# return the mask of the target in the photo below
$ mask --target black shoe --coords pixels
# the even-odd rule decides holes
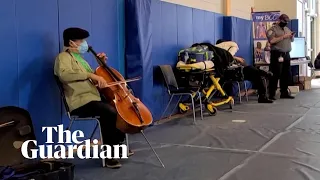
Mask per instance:
[[[294,99],[295,97],[288,94],[283,94],[285,95],[281,95],[280,98],[283,99]]]
[[[117,169],[121,167],[122,166],[118,160],[114,159],[105,159],[106,165],[106,167],[113,169]]]
[[[135,155],[134,154],[134,152],[130,150],[129,151],[128,157],[129,156]]]
[[[273,73],[269,71],[267,73],[267,77],[269,78],[273,77]]]
[[[275,96],[270,96],[269,99],[275,101],[276,100]]]
[[[260,98],[258,99],[258,103],[273,103],[273,101],[265,97],[264,98]]]

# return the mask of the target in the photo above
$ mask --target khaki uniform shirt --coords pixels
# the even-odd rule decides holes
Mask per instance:
[[[64,51],[62,52],[56,57],[54,67],[54,74],[59,77],[60,80],[63,85],[64,91],[66,98],[67,103],[69,107],[70,111],[72,111],[92,101],[101,101],[100,93],[96,87],[91,81],[88,76],[90,74],[84,68],[75,58],[72,54]]]
[[[291,34],[291,30],[287,27],[282,28],[277,24],[273,26],[267,31],[267,37],[269,41],[270,42],[272,38],[276,38],[284,35],[285,34]],[[276,50],[282,52],[289,52],[292,50],[291,43],[292,41],[293,43],[294,38],[290,39],[289,37],[288,39],[284,39],[277,43],[273,44],[271,44],[271,50]]]

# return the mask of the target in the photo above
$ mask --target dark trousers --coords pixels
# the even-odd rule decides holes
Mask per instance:
[[[247,66],[243,68],[244,79],[252,82],[254,87],[258,90],[259,97],[265,97],[266,95],[266,86],[263,79],[264,77],[266,78],[268,74],[264,71],[256,68],[252,66]]]
[[[278,82],[280,78],[280,90],[282,95],[287,95],[288,93],[288,87],[291,75],[291,67],[290,60],[291,62],[290,54],[288,53],[283,53],[278,51],[273,50],[272,52],[271,50],[270,68],[270,70],[273,74],[273,76],[270,80],[269,88],[270,96],[270,97],[274,97],[276,93]],[[282,56],[283,58],[283,62],[279,62],[279,57]]]
[[[108,145],[114,145],[121,144],[124,140],[126,135],[116,128],[116,125],[117,113],[113,106],[101,101],[92,101],[87,104],[71,112],[72,115],[76,115],[80,117],[90,117],[99,116],[100,118],[98,119],[100,123],[101,130],[103,142],[103,144]]]

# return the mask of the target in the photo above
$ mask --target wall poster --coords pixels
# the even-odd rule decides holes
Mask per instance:
[[[269,64],[270,62],[270,44],[268,43],[267,36],[266,34],[268,29],[271,28],[278,19],[280,15],[280,11],[270,11],[266,12],[252,12],[253,28],[254,48],[254,63],[257,64],[261,63],[265,64],[265,63]]]

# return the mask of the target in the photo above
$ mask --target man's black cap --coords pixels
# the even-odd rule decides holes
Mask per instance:
[[[289,16],[285,14],[282,14],[279,18],[280,22],[281,21],[289,22],[290,20]]]
[[[90,36],[89,32],[83,29],[74,27],[70,27],[72,28],[68,28],[64,30],[63,35],[64,42],[64,46],[69,46],[69,41],[72,40],[79,40],[87,38]]]

